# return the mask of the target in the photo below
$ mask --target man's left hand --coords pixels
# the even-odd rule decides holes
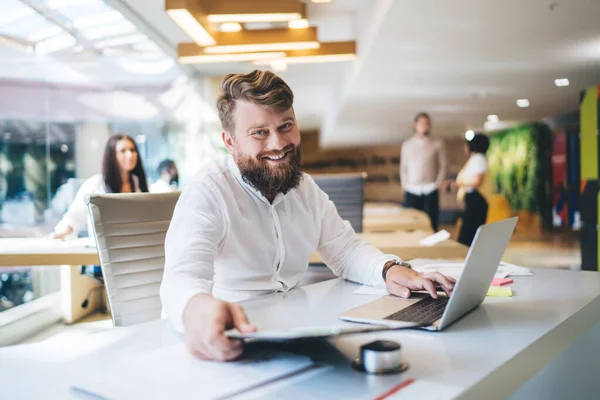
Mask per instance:
[[[454,278],[445,276],[438,272],[434,272],[423,274],[406,267],[400,266],[393,266],[387,271],[386,278],[386,288],[389,293],[401,297],[406,298],[410,297],[412,291],[425,290],[434,298],[438,298],[435,285],[437,282],[442,289],[449,297],[456,282]]]

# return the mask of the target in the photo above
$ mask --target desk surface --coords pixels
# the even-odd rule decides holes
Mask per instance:
[[[330,343],[318,341],[296,345],[297,351],[308,353],[328,366],[291,379],[285,387],[277,383],[255,398],[328,399],[333,397],[351,399],[374,398],[408,378],[422,379],[459,387],[464,391],[460,398],[506,398],[588,330],[600,319],[600,273],[533,269],[535,276],[515,278],[513,287],[515,298],[486,298],[484,304],[442,332],[403,331],[355,335],[337,338]],[[182,340],[181,336],[175,333],[164,319],[126,328],[114,328],[94,333],[80,332],[31,345],[16,346],[0,349],[2,392],[8,398],[69,398],[69,377],[71,373],[86,367],[107,368],[122,356],[150,351]],[[266,297],[245,302],[244,306],[251,321],[260,328],[274,328],[339,323],[338,314],[352,307],[372,301],[376,297],[353,295],[356,284],[339,280],[331,280]],[[402,343],[404,359],[410,364],[410,369],[402,375],[368,376],[350,369],[349,360],[358,356],[359,345],[376,339],[391,339]]]
[[[82,265],[99,265],[99,260],[94,240],[89,238],[62,241],[58,240],[52,240],[45,238],[4,238],[0,240],[0,267],[5,266],[17,266]]]
[[[99,260],[94,242],[90,238],[64,241],[51,240],[43,238],[22,238],[0,239],[0,266],[28,266],[37,265],[44,266],[67,265],[99,265]],[[358,234],[386,253],[395,254],[405,259],[424,258],[465,258],[468,251],[467,247],[451,240],[432,247],[419,246],[419,241],[430,234],[429,232],[417,230],[410,232],[390,232],[368,233]],[[315,253],[310,256],[309,262],[314,263],[321,262],[320,257]]]
[[[427,214],[418,210],[405,208],[395,204],[385,203],[366,203],[364,208],[363,227],[363,232],[388,232],[392,231],[417,229],[433,233],[431,226],[430,220]]]
[[[361,233],[357,235],[367,240],[386,254],[394,254],[405,260],[409,260],[417,258],[438,259],[464,259],[468,252],[468,247],[453,240],[448,240],[433,246],[423,246],[419,244],[420,240],[431,235],[429,231],[416,230],[408,232],[403,231],[393,232],[379,232]],[[323,262],[317,253],[312,253],[309,259],[310,264]]]

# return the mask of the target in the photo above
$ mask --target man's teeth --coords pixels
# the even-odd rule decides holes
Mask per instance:
[[[277,160],[281,159],[286,155],[284,154],[277,156],[267,156],[268,159],[273,160]]]

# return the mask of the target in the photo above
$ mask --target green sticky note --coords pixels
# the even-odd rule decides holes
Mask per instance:
[[[487,296],[500,297],[512,297],[512,289],[509,287],[501,287],[491,286],[487,292]]]

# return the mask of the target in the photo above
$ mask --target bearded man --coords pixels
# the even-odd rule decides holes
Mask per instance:
[[[259,296],[290,290],[298,284],[306,271],[310,254],[316,250],[329,268],[339,277],[367,285],[386,287],[389,293],[403,297],[409,297],[412,290],[426,290],[436,299],[435,281],[449,294],[455,281],[438,273],[423,275],[413,270],[397,256],[385,254],[357,236],[349,223],[340,217],[334,205],[309,175],[301,171],[301,137],[293,106],[293,92],[281,78],[269,71],[255,71],[248,74],[230,74],[222,81],[222,94],[216,103],[222,126],[222,139],[230,154],[227,158],[207,164],[186,185],[176,206],[165,241],[165,267],[161,290],[161,297],[166,315],[176,329],[185,334],[187,347],[193,354],[203,359],[230,361],[243,353],[243,342],[225,337],[226,329],[235,328],[244,333],[255,331],[238,302]]]

